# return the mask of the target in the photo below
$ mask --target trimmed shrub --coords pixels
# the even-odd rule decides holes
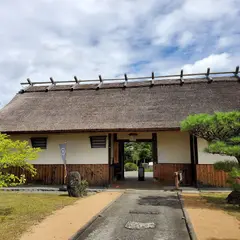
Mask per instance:
[[[137,169],[138,169],[136,164],[131,162],[127,162],[129,163],[126,163],[124,167],[125,167],[125,171],[137,171]]]
[[[215,163],[214,164],[214,169],[217,170],[222,170],[226,172],[231,172],[234,167],[237,168],[239,168],[239,165],[237,161],[231,160],[225,160],[223,161],[219,161]]]
[[[79,193],[81,197],[88,195],[87,194],[87,189],[89,185],[87,181],[86,180],[82,180],[79,185]]]

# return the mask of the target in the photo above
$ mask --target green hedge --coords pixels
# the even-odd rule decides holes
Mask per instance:
[[[125,171],[137,171],[138,168],[136,164],[129,162],[125,164]]]
[[[219,161],[215,163],[214,162],[214,166],[215,170],[222,170],[226,172],[231,172],[234,167],[237,168],[239,168],[239,165],[237,161],[231,160],[226,160],[224,161]]]

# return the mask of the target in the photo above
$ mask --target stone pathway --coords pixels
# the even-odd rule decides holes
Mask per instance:
[[[114,203],[92,224],[78,238],[78,240],[86,239],[89,240],[131,240],[136,239],[141,240],[145,239],[149,240],[156,239],[169,240],[173,239],[190,240],[189,235],[187,230],[180,203],[176,193],[170,193],[155,191],[133,190],[125,193]]]

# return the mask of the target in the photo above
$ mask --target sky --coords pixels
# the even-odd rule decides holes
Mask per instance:
[[[97,78],[100,73],[103,78],[119,77],[126,73],[130,76],[150,76],[152,71],[158,74],[177,74],[184,68],[184,73],[201,72],[210,67],[212,71],[233,71],[240,62],[240,0],[117,0],[8,0],[0,0],[0,108],[7,104],[21,88],[20,82],[25,82],[27,77],[34,81],[49,81],[49,77],[58,80],[71,80],[75,75],[80,79]]]

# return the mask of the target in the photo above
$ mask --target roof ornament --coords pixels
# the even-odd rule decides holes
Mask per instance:
[[[25,88],[20,90],[18,93],[22,94],[28,89],[33,86],[33,84],[29,78],[27,78],[27,80],[28,84],[30,85]]]
[[[52,77],[50,77],[51,85],[48,86],[45,90],[45,92],[47,92],[52,88],[55,86],[56,86],[56,84]]]
[[[74,76],[75,83],[70,89],[70,91],[73,91],[78,85],[79,87],[80,81],[81,80],[78,80],[77,76]]]
[[[182,68],[180,75],[180,85],[182,86],[184,83],[183,74],[183,70]]]
[[[101,76],[102,75],[99,75],[99,79],[100,83],[98,85],[96,89],[97,91],[103,84],[103,80]]]
[[[125,72],[124,77],[125,81],[124,82],[123,88],[125,89],[127,87],[128,79],[127,74]]]
[[[240,76],[238,75],[239,73],[239,66],[236,66],[236,69],[234,73],[235,77],[239,80],[237,81],[240,81]]]
[[[29,78],[27,78],[27,81],[29,85],[33,86],[33,84]]]
[[[211,83],[213,80],[213,78],[209,76],[210,74],[210,68],[207,68],[206,79],[207,77],[208,83]]]
[[[155,75],[154,77],[154,72],[152,72],[152,76],[151,85],[152,88],[154,85],[154,81]]]
[[[74,75],[74,79],[70,80],[58,81],[54,81],[52,77],[51,76],[50,81],[40,81],[36,82],[32,81],[28,78],[26,82],[21,82],[21,85],[26,86],[28,86],[21,91],[21,93],[23,93],[27,90],[33,86],[38,85],[36,86],[43,85],[47,85],[45,91],[47,92],[53,87],[59,84],[69,84],[69,90],[73,91],[78,86],[82,83],[87,84],[89,83],[90,88],[92,88],[92,83],[94,82],[98,82],[97,88],[95,89],[99,89],[103,84],[105,80],[106,81],[110,83],[113,83],[121,81],[121,84],[123,81],[123,86],[116,85],[120,87],[126,88],[129,81],[130,80],[134,80],[134,82],[150,81],[150,85],[151,87],[157,84],[156,83],[156,82],[166,78],[175,82],[177,77],[180,81],[180,85],[182,86],[183,85],[185,80],[191,80],[191,77],[195,76],[196,77],[202,78],[203,75],[206,78],[208,83],[212,83],[213,79],[210,75],[218,75],[222,76],[228,74],[228,78],[229,77],[237,78],[239,82],[240,80],[239,66],[237,66],[235,70],[236,71],[216,72],[211,72],[210,74],[210,68],[207,68],[207,72],[195,73],[183,73],[182,69],[179,76],[179,74],[165,75],[160,75],[162,76],[156,75],[153,71],[151,76],[133,77],[128,77],[126,73],[125,72],[124,77],[118,78],[105,79],[103,80],[100,74],[98,79],[81,79],[81,81],[75,76]],[[234,74],[234,77],[232,76],[230,75]]]

